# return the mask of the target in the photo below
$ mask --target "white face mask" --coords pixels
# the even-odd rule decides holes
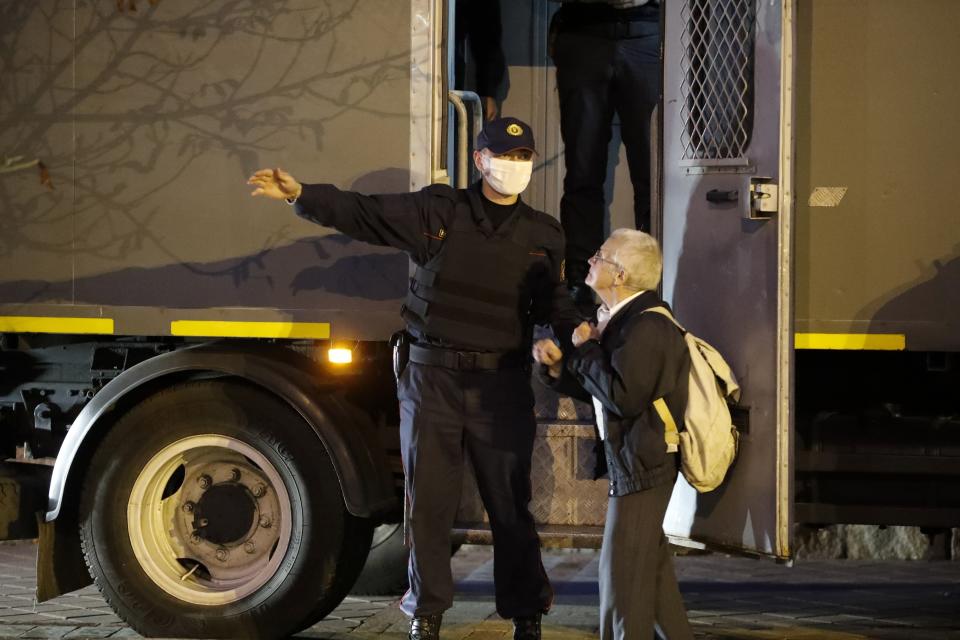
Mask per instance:
[[[490,187],[499,193],[505,195],[517,195],[524,191],[528,185],[532,174],[533,160],[517,161],[483,155],[482,160],[483,174]]]

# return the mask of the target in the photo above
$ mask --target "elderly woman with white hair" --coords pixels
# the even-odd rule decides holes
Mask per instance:
[[[676,446],[666,444],[664,425],[652,403],[662,397],[675,421],[681,425],[686,407],[690,359],[683,336],[670,319],[658,313],[645,313],[653,307],[667,307],[656,292],[662,269],[662,258],[656,239],[643,232],[618,228],[590,260],[590,269],[585,281],[602,300],[596,324],[582,323],[573,334],[574,352],[563,355],[553,341],[541,340],[534,345],[534,358],[541,364],[540,379],[560,392],[593,403],[609,479],[609,497],[600,562],[600,636],[602,640],[645,640],[654,637],[655,623],[662,636],[671,640],[693,638],[673,569],[672,557],[661,527],[679,468]]]

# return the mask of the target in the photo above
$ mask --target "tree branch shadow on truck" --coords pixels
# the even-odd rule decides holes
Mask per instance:
[[[142,4],[140,12],[127,12],[112,3],[77,7],[30,3],[9,8],[0,27],[0,44],[12,54],[0,63],[0,162],[9,155],[41,159],[49,167],[55,191],[39,185],[33,172],[19,172],[0,179],[0,257],[31,261],[36,254],[50,256],[49,264],[35,264],[49,281],[68,271],[72,254],[77,274],[90,275],[114,263],[197,263],[203,254],[191,253],[172,228],[187,225],[202,237],[217,230],[217,215],[203,215],[207,209],[231,209],[239,222],[260,203],[237,207],[247,196],[242,182],[254,168],[311,153],[341,156],[336,135],[372,117],[384,122],[407,122],[408,114],[380,96],[390,87],[405,88],[409,39],[389,39],[358,61],[351,36],[367,13],[383,9],[356,0],[307,10],[287,2],[255,4],[234,1],[187,8],[177,3]],[[261,243],[256,234],[245,234],[241,223],[230,234],[248,249]],[[289,238],[288,229],[263,230],[274,245]],[[354,166],[339,156],[336,165],[350,171]]]

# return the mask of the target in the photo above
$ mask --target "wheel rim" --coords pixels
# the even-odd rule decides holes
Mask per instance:
[[[292,512],[288,492],[276,468],[263,454],[240,440],[225,436],[208,434],[188,437],[172,443],[155,454],[139,473],[134,483],[127,509],[128,533],[134,554],[148,577],[171,596],[197,605],[223,605],[240,600],[259,589],[275,575],[291,542]]]

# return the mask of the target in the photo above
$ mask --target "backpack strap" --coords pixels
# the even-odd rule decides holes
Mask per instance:
[[[653,405],[665,426],[665,439],[667,447],[667,452],[677,452],[679,443],[679,434],[676,423],[666,404],[665,400],[661,397],[654,401]]]
[[[643,313],[649,312],[653,312],[663,316],[669,319],[682,333],[686,334],[687,332],[685,328],[677,322],[677,321],[667,308],[660,306],[655,306],[644,310]]]
[[[667,447],[667,452],[674,452],[678,451],[679,439],[679,432],[675,421],[666,404],[664,398],[659,398],[652,403],[665,426],[665,439]],[[679,324],[667,308],[660,306],[654,306],[643,311],[646,312],[653,312],[668,318],[684,335],[687,331]]]

